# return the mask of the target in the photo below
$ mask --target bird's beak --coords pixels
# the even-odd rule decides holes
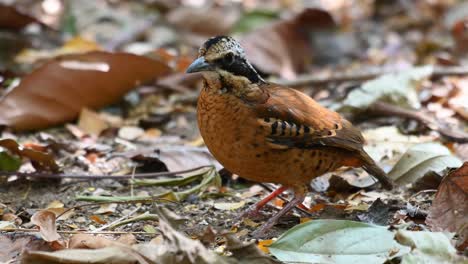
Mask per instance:
[[[206,62],[204,57],[202,56],[198,58],[187,68],[186,73],[193,73],[202,71],[206,71],[213,70],[213,68],[210,64]]]

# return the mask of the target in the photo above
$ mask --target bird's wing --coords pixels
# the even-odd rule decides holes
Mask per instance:
[[[303,93],[293,89],[273,84],[266,84],[261,87],[269,96],[260,102],[253,105],[258,116],[258,123],[265,128],[268,133],[267,140],[270,146],[277,149],[296,148],[332,147],[344,149],[352,151],[361,152],[364,139],[358,129],[353,127],[351,123],[343,118],[337,113],[321,106],[311,98]]]

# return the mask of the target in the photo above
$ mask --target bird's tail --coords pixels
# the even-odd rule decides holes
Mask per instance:
[[[388,176],[374,161],[368,154],[363,151],[362,156],[364,164],[363,163],[362,168],[378,180],[382,185],[385,189],[390,190],[393,188],[394,184],[393,182]]]

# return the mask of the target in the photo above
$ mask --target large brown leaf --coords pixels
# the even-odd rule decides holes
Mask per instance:
[[[22,79],[20,84],[0,100],[0,124],[8,125],[18,130],[27,130],[38,129],[60,124],[75,119],[83,107],[94,108],[102,107],[117,101],[126,93],[137,85],[170,73],[170,68],[161,62],[146,57],[123,53],[112,53],[96,51],[90,53],[67,55],[58,57],[46,63]]]
[[[15,7],[0,3],[0,28],[14,29],[20,29],[33,22],[34,22],[38,21],[32,17],[17,10]]]
[[[462,244],[467,245],[468,237],[468,167],[468,162],[465,162],[460,168],[445,176],[440,185],[426,221],[433,231],[445,231],[456,232],[460,235]]]
[[[287,20],[280,21],[254,31],[245,36],[241,41],[246,51],[248,58],[257,68],[266,73],[277,74],[285,78],[292,79],[296,74],[304,71],[306,66],[310,63],[312,52],[308,39],[309,33],[314,30],[330,28],[335,25],[334,19],[328,12],[321,9],[313,8],[307,8],[292,18]]]
[[[212,6],[200,8],[188,7],[180,7],[173,10],[167,14],[167,20],[177,28],[188,32],[205,36],[222,35],[229,33],[233,26],[238,20],[240,16],[240,13],[238,9],[232,6],[222,7],[216,6]]]

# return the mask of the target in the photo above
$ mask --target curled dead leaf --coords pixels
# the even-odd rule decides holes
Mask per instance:
[[[123,53],[112,53],[95,51],[82,54],[65,55],[54,59],[46,63],[22,79],[20,83],[0,100],[0,124],[8,125],[17,130],[28,130],[44,128],[72,120],[77,117],[83,107],[94,108],[99,108],[119,100],[122,96],[137,85],[154,79],[169,74],[171,70],[168,66],[160,62],[146,57]]]
[[[42,211],[37,211],[31,218],[31,222],[39,227],[41,236],[45,241],[50,242],[56,241],[60,239],[62,237],[57,233],[56,222],[56,218],[55,213],[51,212],[47,210],[40,210]]]
[[[59,167],[51,155],[47,153],[42,152],[28,148],[25,148],[19,145],[15,140],[11,139],[2,139],[0,142],[0,146],[21,157],[24,157],[30,159],[32,163],[36,170],[47,170],[55,172],[59,171]]]
[[[468,240],[468,226],[465,224],[468,223],[468,162],[465,162],[460,168],[450,173],[444,177],[439,187],[429,212],[426,222],[433,231],[444,231],[457,232],[460,236],[462,241],[461,242]],[[468,244],[465,241],[465,246]]]

